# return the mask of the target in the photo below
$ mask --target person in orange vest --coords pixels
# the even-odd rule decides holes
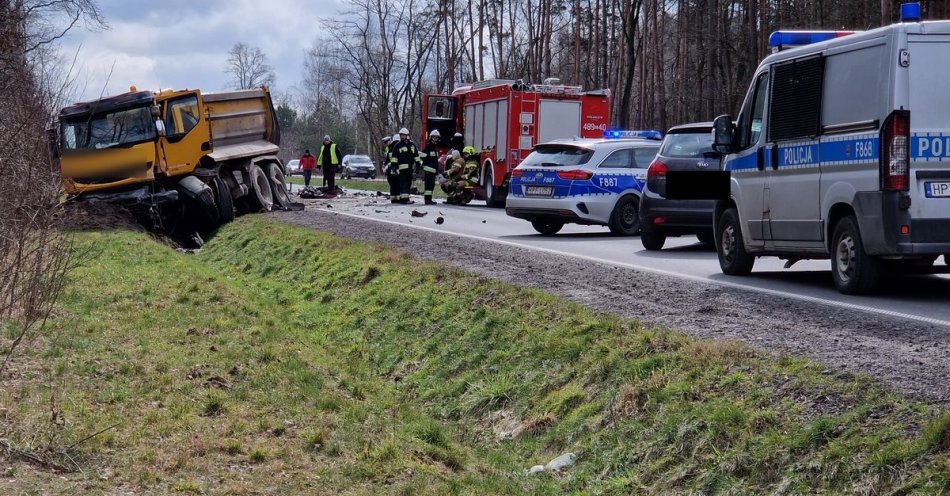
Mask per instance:
[[[335,181],[335,175],[337,167],[341,162],[341,157],[337,145],[333,143],[329,135],[325,135],[323,141],[320,151],[317,157],[317,165],[321,166],[324,179],[329,192],[336,190]]]
[[[310,154],[310,150],[306,149],[304,153],[300,158],[300,165],[303,175],[305,183],[305,187],[309,187],[312,173],[316,166],[316,160],[314,156]]]

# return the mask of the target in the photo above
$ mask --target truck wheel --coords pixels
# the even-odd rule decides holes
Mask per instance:
[[[665,243],[666,235],[656,232],[644,232],[646,231],[640,233],[640,239],[644,248],[649,251],[658,251],[662,249]]]
[[[486,199],[486,205],[490,208],[503,208],[505,205],[507,193],[504,188],[496,187],[493,184],[493,174],[492,169],[489,165],[486,169],[484,186],[484,190]]]
[[[560,231],[564,225],[564,221],[547,219],[545,220],[537,220],[531,221],[533,228],[539,233],[543,235],[553,235]]]
[[[751,272],[755,260],[754,256],[747,253],[744,247],[738,214],[735,208],[729,208],[721,216],[717,231],[718,235],[717,249],[720,266],[723,273],[729,275],[747,275]]]
[[[834,229],[831,259],[832,273],[835,285],[842,294],[865,294],[871,292],[875,289],[880,273],[880,261],[865,252],[855,217],[850,215],[840,220]]]
[[[626,236],[636,235],[640,231],[639,210],[638,206],[639,202],[637,198],[631,195],[620,198],[610,216],[609,227],[611,233],[615,235]]]
[[[285,177],[281,168],[277,163],[271,163],[267,165],[268,178],[272,189],[274,202],[275,206],[284,208],[288,207],[291,201],[287,192]]]
[[[234,201],[228,185],[221,177],[215,176],[212,181],[211,186],[215,193],[215,198],[219,214],[219,221],[221,225],[226,224],[234,220],[235,216]]]
[[[269,211],[273,208],[273,193],[268,179],[264,172],[257,164],[248,167],[248,173],[250,181],[250,191],[247,197],[247,204],[251,212]]]

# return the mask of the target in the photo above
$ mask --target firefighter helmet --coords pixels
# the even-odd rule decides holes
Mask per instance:
[[[475,154],[475,150],[473,146],[465,146],[462,151],[462,154],[467,155],[473,155]]]
[[[431,137],[440,137],[440,134],[438,130],[436,128],[429,133],[430,138]]]
[[[409,135],[410,133],[408,129],[404,127],[399,130],[399,134],[402,135],[402,134]]]

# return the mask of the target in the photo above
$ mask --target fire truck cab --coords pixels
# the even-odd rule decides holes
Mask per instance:
[[[585,91],[579,86],[556,85],[557,80],[546,80],[544,84],[529,84],[521,81],[493,79],[479,82],[457,88],[451,95],[439,94],[426,94],[423,103],[423,143],[431,130],[438,130],[443,139],[441,144],[445,150],[451,146],[451,137],[456,133],[462,133],[465,145],[470,145],[480,152],[479,195],[483,197],[489,207],[504,207],[511,172],[532,150],[535,145],[555,139],[579,137],[586,138],[600,138],[609,125],[610,90]]]

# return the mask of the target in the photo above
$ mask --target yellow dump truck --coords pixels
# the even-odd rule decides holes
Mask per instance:
[[[235,213],[265,211],[291,205],[284,180],[285,168],[278,157],[280,133],[268,88],[204,94],[197,90],[136,91],[134,87],[128,93],[76,104],[63,109],[59,114],[58,143],[61,171],[67,193],[77,200],[117,203],[128,206],[162,231],[201,232],[233,220]]]

